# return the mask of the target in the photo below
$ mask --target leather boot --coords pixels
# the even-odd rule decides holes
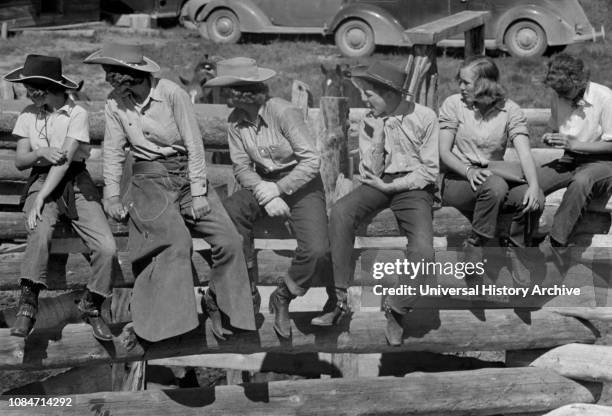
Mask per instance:
[[[10,331],[11,336],[21,337],[25,338],[29,335],[35,323],[38,310],[38,301],[39,287],[35,283],[28,281],[22,281],[21,286],[21,290],[16,317],[14,324]]]
[[[216,295],[208,288],[203,295],[202,303],[203,308],[211,321],[211,329],[215,336],[222,340],[226,340],[225,335],[230,335],[234,334],[229,330],[224,328],[223,329],[221,312],[217,304],[216,299]]]
[[[386,301],[383,305],[383,309],[385,316],[386,320],[385,335],[387,342],[392,346],[401,346],[403,338],[403,334],[402,315],[397,313],[390,307]]]
[[[270,313],[275,315],[274,320],[274,328],[278,335],[283,338],[291,338],[291,325],[289,313],[289,307],[290,301],[296,297],[289,290],[283,279],[279,277],[278,282],[278,288],[270,295],[269,306]]]
[[[335,292],[330,294],[330,296],[323,309],[323,314],[312,319],[311,321],[311,325],[325,327],[333,326],[339,322],[350,313],[348,302],[347,289],[335,288]]]
[[[105,298],[101,295],[93,293],[86,289],[77,307],[81,314],[81,318],[92,327],[92,331],[95,338],[101,341],[111,341],[113,337],[109,327],[102,316],[101,309],[102,304]]]

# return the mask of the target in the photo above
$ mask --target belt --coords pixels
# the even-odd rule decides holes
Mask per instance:
[[[188,155],[180,155],[179,154],[153,160],[134,158],[133,173],[136,174],[182,174],[188,170]]]

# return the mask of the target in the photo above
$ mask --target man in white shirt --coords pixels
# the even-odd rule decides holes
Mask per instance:
[[[582,60],[568,54],[562,53],[552,57],[548,64],[545,82],[554,92],[552,97],[550,127],[553,133],[546,133],[543,138],[545,143],[555,148],[565,149],[564,156],[541,167],[539,174],[539,183],[546,195],[562,188],[568,187],[554,218],[548,241],[544,244],[552,246],[555,256],[563,252],[562,247],[567,247],[569,238],[585,207],[593,196],[612,192],[612,90],[589,80],[589,72]]]

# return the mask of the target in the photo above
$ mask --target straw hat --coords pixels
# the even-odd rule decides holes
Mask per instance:
[[[90,64],[104,64],[129,68],[133,70],[152,73],[160,70],[159,65],[149,58],[143,55],[142,46],[136,45],[113,43],[105,44],[102,49],[93,53],[86,58],[83,63]]]
[[[4,79],[10,82],[14,82],[21,83],[29,81],[41,81],[53,83],[68,89],[78,89],[80,84],[66,77],[62,73],[62,64],[60,58],[56,57],[32,54],[27,56],[23,66],[11,71],[4,76]]]
[[[223,87],[244,85],[266,81],[276,75],[275,71],[267,68],[259,67],[254,59],[243,57],[238,57],[220,61],[217,64],[217,76],[206,82],[202,87]]]

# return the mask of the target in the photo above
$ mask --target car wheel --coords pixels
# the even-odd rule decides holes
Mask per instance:
[[[512,56],[524,58],[538,57],[543,55],[547,48],[547,39],[546,34],[541,26],[532,21],[527,20],[523,20],[514,23],[508,28],[504,37],[504,44]]]
[[[219,9],[210,14],[206,21],[206,28],[209,39],[216,43],[235,43],[241,38],[241,32],[237,16],[231,11],[227,9]]]
[[[346,21],[336,30],[335,37],[335,42],[343,55],[350,57],[359,57],[368,56],[372,54],[375,48],[374,32],[368,24],[361,20],[355,20]]]

